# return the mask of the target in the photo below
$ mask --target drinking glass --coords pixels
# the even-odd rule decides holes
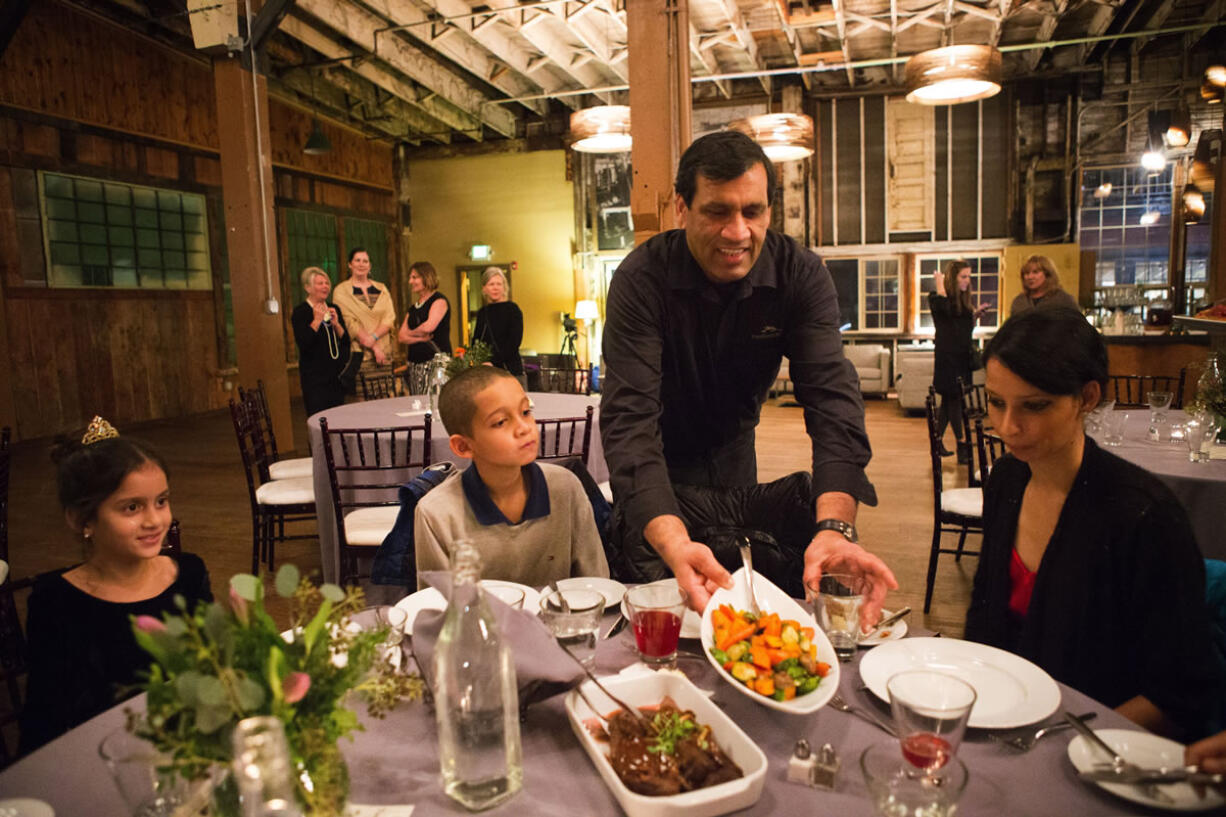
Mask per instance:
[[[657,665],[674,663],[675,659],[683,617],[685,613],[688,596],[684,590],[674,584],[652,584],[630,588],[624,596],[634,634],[637,653],[644,663]]]
[[[501,585],[487,585],[483,584],[482,587],[485,592],[494,597],[513,609],[522,609],[524,604],[525,596],[524,591],[518,588]]]
[[[848,574],[825,573],[818,582],[806,585],[813,602],[815,617],[833,647],[841,662],[848,662],[854,657],[861,634],[861,613],[867,587],[860,577]]]
[[[372,630],[378,628],[387,628],[388,632],[385,644],[380,646],[380,654],[390,662],[393,667],[401,668],[401,649],[408,623],[408,613],[400,608],[388,605],[378,605],[366,608],[354,614],[349,621],[362,630]]]
[[[906,764],[901,764],[893,746],[887,743],[871,745],[861,754],[860,765],[868,791],[878,814],[888,817],[952,817],[956,811],[956,805],[967,785],[968,773],[964,764],[955,758],[943,769],[939,778],[911,774]]]
[[[1185,441],[1189,450],[1189,461],[1193,463],[1200,462],[1205,440],[1211,439],[1210,428],[1203,422],[1201,417],[1194,416],[1185,423]]]
[[[1112,411],[1104,415],[1103,434],[1103,442],[1109,446],[1118,446],[1122,444],[1129,416],[1128,412]]]
[[[1152,391],[1147,393],[1147,400],[1150,410],[1150,423],[1148,431],[1149,438],[1154,441],[1161,441],[1163,431],[1167,426],[1167,412],[1172,400],[1172,393],[1164,391]]]
[[[1106,418],[1113,411],[1115,400],[1102,400],[1092,411],[1088,413],[1085,419],[1085,427],[1087,435],[1097,440],[1102,432]]]
[[[171,759],[157,750],[152,744],[130,733],[121,727],[105,736],[98,746],[99,755],[105,763],[117,788],[128,807],[129,813],[138,817],[170,817],[185,800],[188,785],[179,777],[158,772],[158,768],[169,764]]]
[[[964,681],[948,674],[926,670],[909,670],[892,675],[887,682],[887,690],[903,757],[914,769],[928,776],[935,776],[955,757],[976,699],[975,689]]]
[[[539,616],[559,643],[569,650],[585,667],[592,668],[595,662],[597,634],[604,610],[604,596],[596,591],[580,589],[568,589],[549,593],[541,599]],[[562,598],[569,607],[569,612],[563,611]]]

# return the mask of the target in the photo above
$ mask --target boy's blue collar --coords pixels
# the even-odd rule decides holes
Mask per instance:
[[[495,504],[489,494],[488,488],[480,477],[475,461],[462,474],[461,485],[466,499],[478,523],[485,526],[500,524],[512,524]],[[533,462],[523,467],[523,471],[528,475],[528,495],[521,522],[547,516],[550,512],[549,492],[543,471],[537,463]]]

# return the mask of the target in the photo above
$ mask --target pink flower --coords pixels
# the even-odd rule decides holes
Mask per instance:
[[[248,614],[247,603],[235,590],[231,585],[229,592],[230,606],[236,617],[245,626],[248,622]]]
[[[303,699],[307,693],[311,684],[311,680],[308,674],[303,672],[293,672],[286,677],[282,684],[285,702],[292,704],[296,703]]]
[[[162,632],[166,630],[166,625],[160,620],[148,615],[140,615],[135,617],[134,623],[137,628],[146,633],[151,633]]]

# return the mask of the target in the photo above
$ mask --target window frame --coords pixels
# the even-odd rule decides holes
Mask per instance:
[[[857,328],[846,329],[842,334],[851,337],[891,336],[905,334],[905,259],[902,254],[876,253],[865,255],[849,255],[831,253],[822,255],[822,263],[853,261],[857,262]],[[896,315],[896,326],[865,328],[867,311],[866,310],[866,263],[894,262],[896,266],[895,280],[898,286]],[[887,312],[880,312],[877,314],[890,314]]]
[[[986,250],[977,250],[961,252],[928,252],[916,253],[913,257],[913,267],[911,271],[915,295],[911,334],[923,337],[935,337],[935,327],[922,325],[922,316],[927,313],[927,293],[933,290],[924,287],[924,282],[931,279],[931,274],[922,273],[923,262],[935,260],[940,271],[946,261],[960,259],[981,261],[987,257],[997,260],[996,283],[996,322],[991,325],[977,321],[972,334],[975,338],[994,334],[999,328],[1008,306],[1002,303],[1003,289],[1004,249],[998,251]],[[982,288],[975,285],[985,275],[980,271],[980,264],[973,266],[973,291],[981,292]]]

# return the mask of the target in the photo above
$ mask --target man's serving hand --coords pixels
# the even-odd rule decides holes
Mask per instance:
[[[806,587],[816,587],[824,572],[846,573],[860,576],[869,584],[869,590],[862,610],[861,625],[863,629],[872,628],[880,619],[881,606],[888,590],[897,589],[898,585],[894,575],[882,560],[836,531],[824,530],[817,534],[805,551],[804,583]]]

